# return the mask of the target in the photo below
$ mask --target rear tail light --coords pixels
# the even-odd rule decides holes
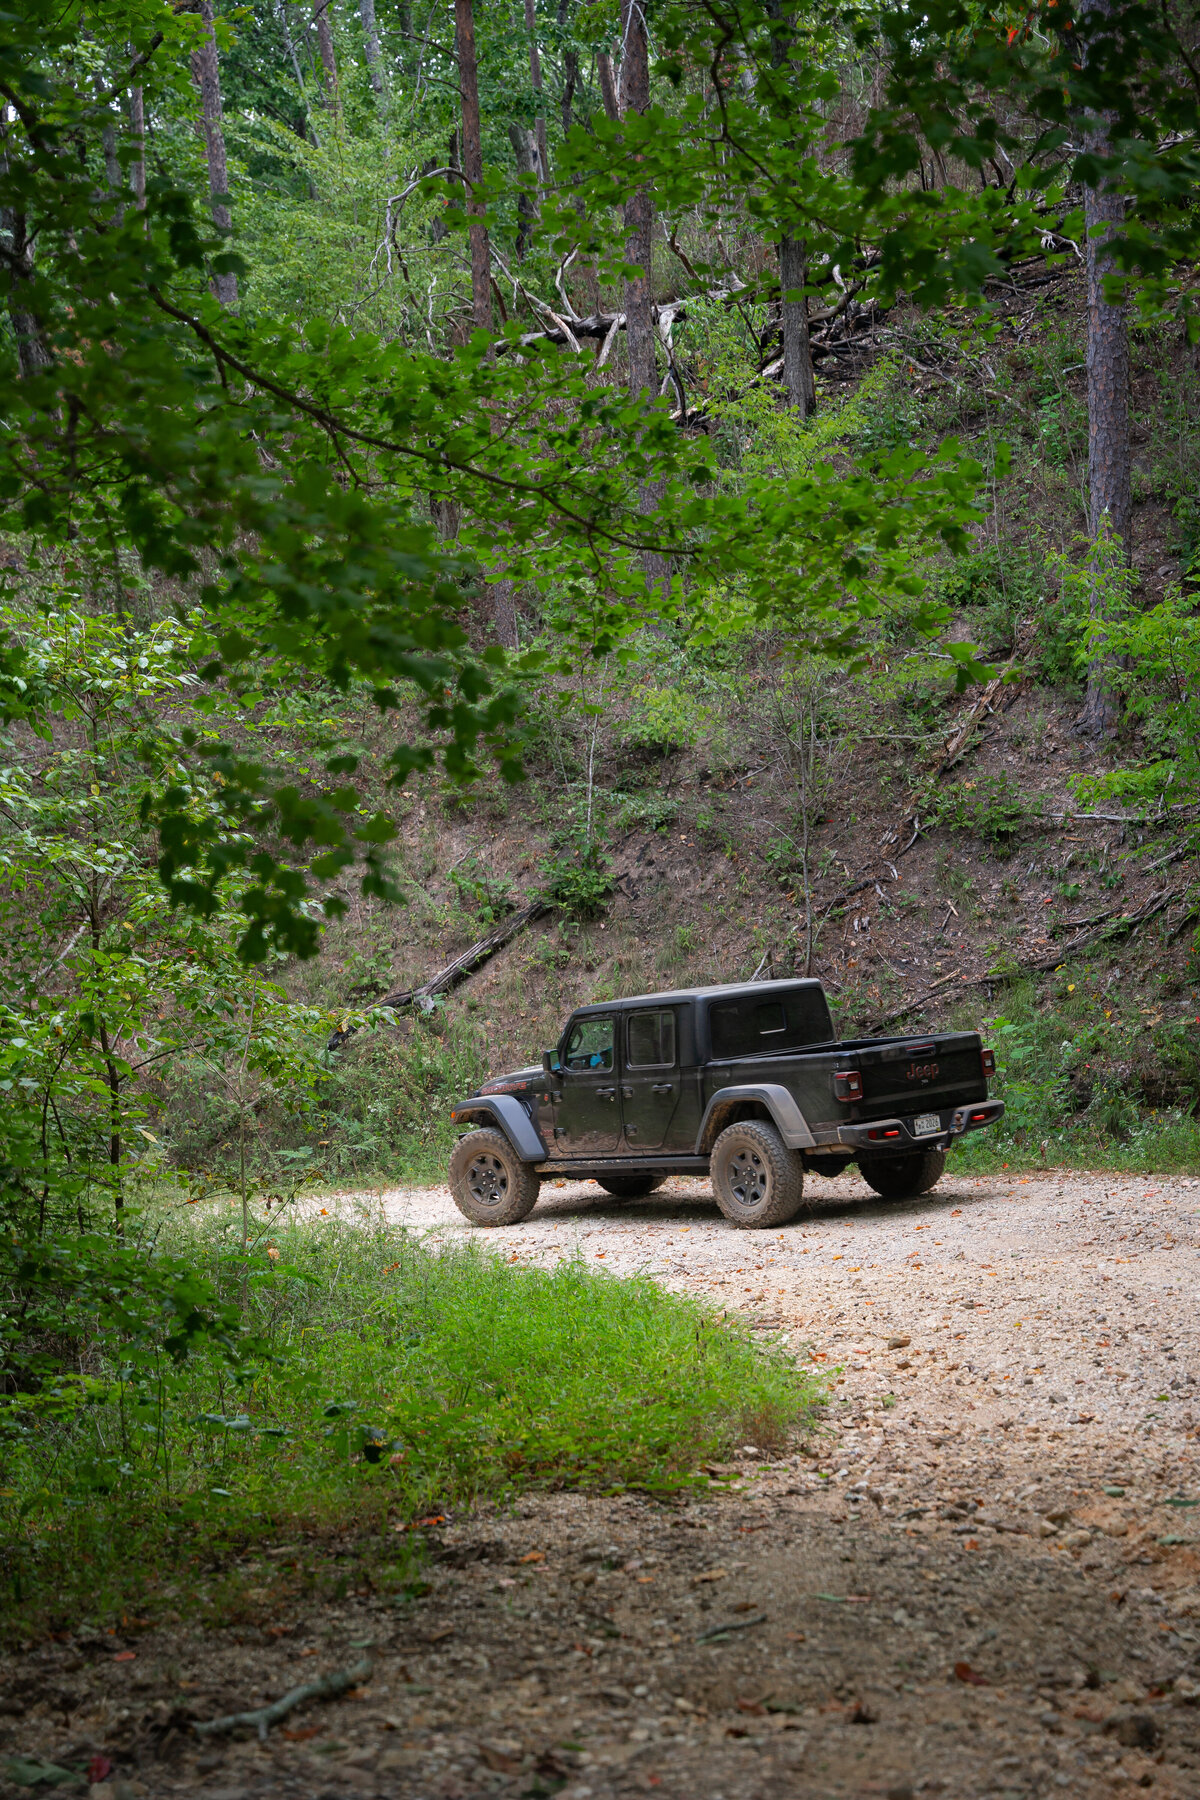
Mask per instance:
[[[838,1100],[847,1102],[861,1099],[863,1094],[862,1074],[857,1070],[835,1072],[833,1079],[835,1096]]]
[[[980,1048],[982,1074],[986,1077],[991,1077],[995,1075],[996,1067],[995,1052],[989,1048]]]

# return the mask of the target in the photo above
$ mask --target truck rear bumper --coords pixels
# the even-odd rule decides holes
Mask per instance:
[[[939,1112],[937,1129],[917,1130],[918,1123],[928,1119],[930,1115],[870,1121],[838,1127],[831,1143],[874,1154],[893,1154],[914,1149],[945,1149],[966,1132],[981,1129],[998,1121],[1004,1115],[1005,1103],[998,1100],[987,1100]]]

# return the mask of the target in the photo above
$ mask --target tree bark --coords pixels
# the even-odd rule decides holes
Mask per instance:
[[[789,405],[806,418],[816,409],[815,383],[810,339],[807,300],[804,296],[794,301],[787,299],[788,291],[803,288],[806,276],[805,244],[785,235],[778,244],[781,290],[781,325],[784,383]]]
[[[651,276],[654,205],[649,185],[638,187],[625,202],[623,214],[627,259],[638,266],[638,274],[625,283],[626,338],[630,391],[634,398],[656,390],[655,358]],[[644,113],[650,104],[649,56],[645,19],[640,0],[623,0],[622,11],[623,57],[621,69],[621,114]]]
[[[341,109],[340,89],[335,49],[329,13],[330,0],[313,0],[312,11],[328,106],[336,121]]]
[[[217,229],[224,234],[231,233],[232,221],[228,198],[228,181],[213,0],[201,0],[200,13],[205,30],[204,42],[192,57],[193,73],[200,92],[202,115],[202,126],[206,147],[212,217]],[[214,293],[222,307],[236,304],[238,297],[237,276],[231,273],[214,274],[212,284]]]
[[[365,56],[372,88],[376,95],[382,95],[384,91],[381,51],[376,22],[375,0],[360,0],[360,15],[363,27]]]
[[[138,153],[130,166],[131,183],[137,209],[145,211],[146,202],[144,90],[141,85],[136,85],[130,89],[129,112],[131,133]]]
[[[1085,188],[1087,299],[1087,343],[1089,530],[1094,545],[1105,531],[1115,542],[1126,565],[1131,561],[1132,487],[1129,384],[1130,360],[1127,305],[1105,298],[1104,276],[1117,269],[1110,242],[1124,224],[1124,197],[1108,188]],[[1114,731],[1119,715],[1119,700],[1113,677],[1119,662],[1105,653],[1101,639],[1089,664],[1086,697],[1078,728],[1086,736],[1101,737]],[[1102,573],[1112,554],[1102,545],[1093,554],[1092,621],[1103,622],[1112,600]],[[1104,156],[1110,149],[1107,122],[1101,121],[1087,133],[1087,148]],[[1106,0],[1093,1],[1089,13],[1108,12]]]
[[[539,172],[539,153],[535,132],[515,122],[509,122],[508,132],[518,176],[537,179]],[[516,241],[516,255],[519,260],[523,259],[538,213],[535,191],[524,185],[518,193],[517,206],[518,223]]]
[[[467,206],[472,285],[472,313],[474,326],[491,332],[493,326],[489,245],[484,204],[479,194],[483,178],[482,142],[474,20],[472,0],[455,0],[455,23],[462,124],[462,167],[468,190]]]
[[[543,86],[537,31],[536,9],[535,0],[524,0],[524,18],[529,41],[529,59],[531,84],[538,103],[535,125],[535,135],[540,165],[539,180],[544,187],[549,175],[546,125],[544,113],[541,109]]]
[[[781,330],[784,384],[788,405],[805,417],[816,411],[815,383],[810,338],[807,299],[788,300],[788,292],[803,288],[806,275],[806,244],[785,233],[778,244],[781,291]],[[776,69],[786,72],[791,62],[794,46],[794,32],[783,0],[771,0],[770,10],[773,23],[772,60]]]
[[[609,52],[598,52],[596,58],[597,75],[603,104],[606,116],[615,123],[620,117],[620,107],[614,78],[612,60]]]
[[[33,243],[25,213],[5,207],[0,209],[0,228],[8,234],[10,241],[10,282],[8,296],[8,310],[16,342],[20,374],[23,379],[31,379],[52,365],[53,358],[46,342],[42,324],[35,314],[21,303],[21,286],[33,283],[34,276]]]

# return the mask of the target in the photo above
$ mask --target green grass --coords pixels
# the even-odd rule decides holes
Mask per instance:
[[[534,1488],[641,1489],[665,1496],[699,1479],[698,1466],[748,1441],[769,1449],[802,1425],[825,1390],[779,1351],[754,1345],[745,1331],[644,1280],[618,1280],[573,1262],[546,1272],[475,1247],[429,1248],[399,1228],[321,1222],[280,1229],[255,1256],[248,1292],[250,1321],[272,1348],[239,1387],[211,1352],[188,1361],[178,1373],[159,1365],[140,1386],[119,1377],[119,1342],[80,1344],[79,1356],[110,1382],[109,1396],[67,1420],[45,1420],[8,1444],[0,1506],[6,1629],[21,1636],[134,1611],[141,1617],[266,1617],[283,1590],[330,1594],[364,1586],[403,1594],[413,1587],[413,1534],[394,1529],[424,1515]],[[202,1245],[202,1266],[230,1293],[240,1293],[245,1268],[235,1240],[215,1221]],[[299,1541],[295,1562],[254,1570],[255,1545]],[[320,1547],[329,1536],[341,1546],[336,1557]]]

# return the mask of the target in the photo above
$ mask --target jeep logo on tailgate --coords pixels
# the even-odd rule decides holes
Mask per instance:
[[[906,1080],[926,1082],[936,1078],[939,1072],[939,1064],[935,1062],[922,1064],[914,1062],[909,1064],[905,1072]]]

